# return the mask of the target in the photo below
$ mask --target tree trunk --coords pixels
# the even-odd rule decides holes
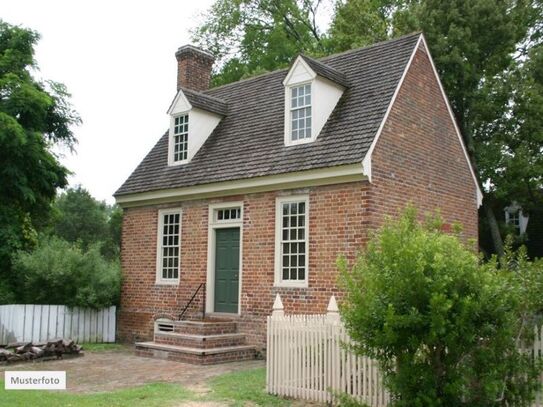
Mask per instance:
[[[493,244],[496,254],[501,258],[504,254],[504,249],[503,242],[495,215],[490,205],[489,204],[487,199],[484,199],[483,203],[483,207],[484,213],[488,223]]]

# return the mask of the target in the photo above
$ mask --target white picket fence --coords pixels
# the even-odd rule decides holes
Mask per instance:
[[[60,337],[70,338],[80,343],[85,342],[115,342],[116,322],[116,307],[112,306],[101,310],[96,310],[81,308],[71,308],[61,305],[39,305],[28,304],[24,305],[0,305],[0,344],[6,344],[10,342],[41,342]]]
[[[350,339],[340,319],[336,302],[334,297],[330,298],[327,314],[313,315],[285,315],[280,296],[276,296],[272,315],[268,317],[267,326],[267,392],[277,395],[320,402],[332,402],[336,394],[346,393],[372,407],[383,407],[388,405],[390,398],[383,385],[377,363],[369,358],[356,356],[347,350],[345,344],[349,343]],[[543,357],[543,327],[535,327],[535,342],[531,348],[524,350],[535,358]],[[540,392],[531,407],[543,407],[543,393]],[[543,387],[543,374],[540,380]]]
[[[347,393],[373,407],[384,407],[389,403],[389,397],[382,383],[376,362],[366,357],[358,357],[347,351],[344,345],[349,342],[349,338],[340,320],[335,299],[331,298],[327,314],[319,315],[284,315],[283,307],[279,296],[277,296],[272,315],[268,317],[267,344],[267,391],[272,394],[320,402],[333,402],[334,394]]]

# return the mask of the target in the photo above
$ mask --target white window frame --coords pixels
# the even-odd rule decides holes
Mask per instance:
[[[242,209],[243,211],[243,205],[241,204],[230,205],[228,203],[219,206],[215,205],[211,216],[213,217],[212,222],[215,224],[219,224],[238,223],[242,221],[243,217]],[[239,218],[222,219],[218,219],[218,212],[222,210],[235,210],[239,211]]]
[[[185,164],[189,162],[189,141],[191,121],[190,119],[189,110],[184,112],[175,114],[170,117],[170,128],[169,132],[168,153],[168,165],[172,166]],[[175,150],[174,152],[175,144],[175,119],[183,116],[187,116],[188,120],[187,145],[187,159],[183,160],[175,161]]]
[[[285,107],[286,127],[287,131],[285,136],[285,144],[288,146],[310,143],[315,141],[314,120],[315,115],[314,102],[314,80],[287,85],[285,88]],[[310,84],[311,100],[310,105],[304,107],[311,107],[311,134],[309,138],[294,140],[292,138],[292,114],[293,110],[292,106],[292,89],[305,86]],[[299,110],[297,106],[294,110]]]
[[[157,235],[156,269],[156,279],[155,283],[158,285],[178,285],[180,280],[181,270],[181,258],[182,236],[182,208],[170,208],[168,209],[164,209],[158,210]],[[164,215],[170,215],[173,214],[179,214],[179,231],[178,274],[177,278],[162,278],[162,233],[164,225]]]
[[[275,224],[275,277],[274,286],[279,287],[308,288],[308,278],[310,270],[309,265],[309,224],[310,218],[309,195],[294,195],[290,196],[276,197]],[[305,279],[296,281],[288,280],[283,280],[282,275],[282,255],[281,251],[282,239],[282,205],[285,203],[295,203],[304,202],[305,204],[305,275]]]

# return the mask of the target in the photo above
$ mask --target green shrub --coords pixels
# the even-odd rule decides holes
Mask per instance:
[[[118,261],[107,261],[100,255],[100,247],[96,244],[90,246],[87,251],[83,251],[76,245],[55,237],[44,237],[34,251],[29,253],[20,251],[15,257],[13,266],[14,272],[18,277],[19,298],[26,303],[51,304],[61,304],[69,306],[100,308],[118,303],[120,290],[120,267]]]
[[[511,261],[499,270],[496,260],[483,265],[472,249],[466,247],[457,236],[441,233],[441,223],[433,218],[423,224],[417,221],[416,211],[409,207],[398,222],[389,221],[370,241],[364,253],[360,254],[351,272],[343,259],[338,262],[347,296],[341,308],[342,317],[354,342],[353,351],[374,358],[379,362],[386,384],[394,398],[394,406],[468,406],[529,405],[537,385],[540,366],[518,350],[522,342],[530,340],[537,301],[524,301],[535,280],[541,281],[541,272],[537,275],[528,261]]]

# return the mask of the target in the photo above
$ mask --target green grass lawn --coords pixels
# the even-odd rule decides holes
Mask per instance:
[[[198,395],[177,384],[157,383],[109,392],[89,394],[74,394],[61,391],[19,390],[4,390],[4,381],[0,379],[0,406],[72,407],[102,407],[177,406],[184,401],[221,401],[231,406],[243,406],[247,403],[252,406],[290,406],[289,401],[267,394],[265,390],[265,368],[260,368],[227,374],[210,379],[208,383],[211,392],[204,395]]]
[[[195,395],[177,384],[158,383],[126,389],[109,392],[89,394],[76,394],[57,391],[23,390],[4,390],[4,380],[0,380],[0,406],[8,406],[65,407],[77,406],[88,407],[110,407],[169,406],[177,405],[182,401],[193,399]]]
[[[209,382],[211,393],[207,396],[213,400],[222,400],[226,401],[232,406],[244,406],[247,401],[260,406],[289,406],[290,402],[286,400],[267,394],[265,389],[266,377],[266,373],[265,368],[259,368],[250,370],[232,373],[212,378]]]

